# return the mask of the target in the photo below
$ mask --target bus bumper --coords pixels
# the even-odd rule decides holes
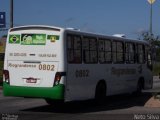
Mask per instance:
[[[22,97],[37,98],[53,99],[60,100],[64,100],[64,85],[61,84],[50,88],[46,87],[31,87],[15,86],[11,86],[5,82],[3,82],[3,92],[4,96],[11,96]]]

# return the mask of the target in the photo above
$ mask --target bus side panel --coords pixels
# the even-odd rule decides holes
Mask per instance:
[[[152,89],[153,85],[153,74],[151,70],[147,68],[147,65],[145,65],[147,64],[143,65],[144,70],[143,68],[144,82],[144,89]]]
[[[95,95],[96,87],[99,81],[104,80],[106,84],[107,88],[106,91],[107,93],[106,96],[113,95],[124,93],[130,93],[136,90],[136,84],[138,80],[137,67],[134,65],[130,65],[130,68],[128,65],[118,64],[120,65],[114,64],[79,64],[81,65],[73,64],[68,64],[67,73],[66,92],[66,97],[67,101],[78,100],[94,99],[95,97]],[[131,70],[131,73],[127,72],[127,70]]]
[[[67,88],[66,95],[66,99],[67,101],[78,100],[84,100],[94,98],[96,81],[98,81],[98,79],[96,75],[97,74],[92,74],[96,72],[95,67],[92,65],[82,65],[68,64],[67,73],[66,90]]]

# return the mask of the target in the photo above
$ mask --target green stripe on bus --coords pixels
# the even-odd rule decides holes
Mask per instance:
[[[63,100],[64,98],[64,85],[61,84],[54,87],[48,88],[50,87],[31,87],[15,86],[11,86],[5,82],[3,82],[3,92],[4,96],[9,96],[24,97],[39,98],[46,98],[59,100]]]

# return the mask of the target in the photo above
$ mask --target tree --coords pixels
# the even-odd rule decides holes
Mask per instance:
[[[153,34],[148,33],[150,32],[142,32],[139,38],[140,40],[144,40],[149,42],[151,48],[152,56],[153,61],[160,61],[160,36],[156,36]]]
[[[2,38],[7,38],[7,35],[3,35]]]
[[[1,39],[0,37],[0,54],[2,54],[3,53],[4,55],[6,43],[7,35],[3,35]],[[1,55],[0,57],[1,59]]]

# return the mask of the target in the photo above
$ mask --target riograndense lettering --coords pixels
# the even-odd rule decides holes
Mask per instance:
[[[19,68],[23,68],[21,67],[28,68],[36,68],[36,65],[32,64],[16,64],[10,63],[9,62],[8,67]]]
[[[112,67],[111,70],[111,74],[119,76],[125,75],[129,75],[136,74],[136,69],[126,68],[118,68]]]

